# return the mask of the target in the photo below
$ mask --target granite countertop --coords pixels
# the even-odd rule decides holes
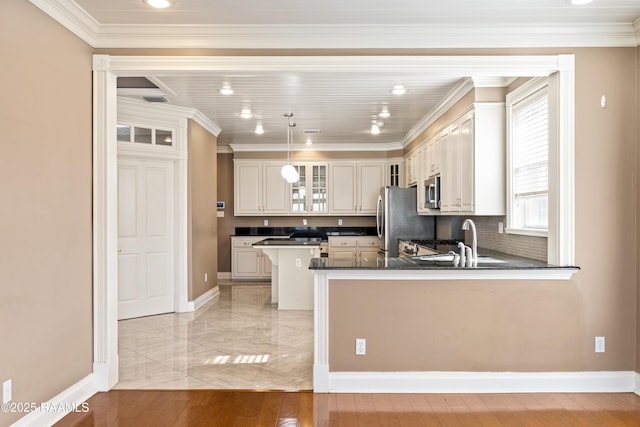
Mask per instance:
[[[310,227],[236,227],[234,236],[289,236],[295,238],[319,238],[324,241],[328,241],[328,236],[373,236],[377,235],[375,227],[349,227],[345,226],[335,227]]]
[[[479,261],[477,267],[454,267],[451,261],[444,261],[422,260],[418,257],[378,258],[313,258],[308,269],[315,270],[455,270],[521,270],[580,269],[573,266],[561,267],[548,264],[542,261],[510,255],[495,251],[479,249]],[[486,257],[490,258],[494,261],[482,262]]]
[[[272,247],[284,246],[289,247],[302,247],[315,246],[319,247],[323,241],[319,238],[313,238],[299,237],[297,238],[268,238],[255,243],[252,245],[255,247],[265,246]]]

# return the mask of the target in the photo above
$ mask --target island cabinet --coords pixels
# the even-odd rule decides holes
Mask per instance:
[[[441,158],[441,214],[504,215],[506,210],[505,197],[505,109],[503,103],[476,103],[472,109],[464,114],[449,126],[444,137],[439,140]]]
[[[361,257],[368,258],[377,258],[380,247],[380,239],[376,236],[329,236],[328,240],[329,244],[329,257],[334,258],[357,258]]]
[[[282,163],[250,162],[235,163],[234,172],[234,215],[276,215],[287,214],[289,210],[289,185],[281,176]]]
[[[386,162],[338,162],[330,164],[330,213],[336,215],[375,215],[380,188],[386,184]]]
[[[254,244],[266,238],[263,236],[236,236],[231,237],[232,247],[232,279],[243,279],[270,280],[272,272],[272,264],[268,256],[263,253],[261,249],[252,247]],[[283,238],[288,236],[279,236]]]

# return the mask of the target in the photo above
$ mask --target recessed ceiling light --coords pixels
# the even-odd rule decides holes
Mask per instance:
[[[592,2],[594,0],[570,0],[570,3],[573,5],[582,5],[587,4]]]
[[[235,92],[234,91],[228,83],[225,83],[219,91],[220,94],[225,95],[231,95]]]
[[[254,116],[249,108],[243,108],[241,111],[240,116],[241,118],[245,119],[249,119]]]
[[[265,134],[264,133],[264,129],[262,124],[257,124],[255,129],[254,132],[255,133],[259,135]]]
[[[382,111],[377,115],[382,118],[386,118],[390,117],[390,113],[386,107],[383,107]]]
[[[403,95],[407,93],[409,91],[402,85],[395,85],[391,91],[394,95]]]
[[[312,140],[309,138],[308,138],[305,143],[305,145],[309,145],[308,146],[313,144]]]
[[[163,9],[167,8],[171,6],[171,2],[168,0],[144,0],[144,3],[154,8],[159,9]]]
[[[379,126],[376,124],[372,124],[371,126],[370,133],[374,135],[380,134],[381,131]]]

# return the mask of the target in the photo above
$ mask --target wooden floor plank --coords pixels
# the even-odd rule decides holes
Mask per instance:
[[[516,394],[315,394],[308,392],[271,392],[212,390],[171,391],[114,390],[108,393],[99,393],[88,400],[89,413],[71,413],[58,423],[57,427],[125,427],[129,426],[180,427],[216,426],[247,427],[307,426],[322,427],[342,426],[349,427],[515,427],[525,426],[546,427],[640,427],[640,397],[632,393]]]

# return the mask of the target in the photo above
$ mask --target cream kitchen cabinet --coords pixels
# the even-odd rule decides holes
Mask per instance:
[[[271,279],[271,262],[268,256],[263,254],[262,250],[252,247],[253,244],[266,238],[266,236],[236,236],[231,237],[232,255],[232,279],[247,279],[264,280]],[[284,238],[285,236],[279,236]]]
[[[476,103],[473,109],[464,114],[449,127],[447,139],[441,141],[441,152],[443,156],[441,198],[441,213],[446,214],[505,215],[505,112],[504,103]]]
[[[328,214],[328,168],[327,164],[320,164],[311,163],[307,164],[293,164],[300,176],[298,182],[290,184],[291,192],[289,213],[294,214]]]
[[[234,212],[236,216],[278,215],[287,214],[289,205],[289,184],[281,177],[282,162],[269,163],[255,161],[257,162],[236,162],[234,166]]]
[[[380,247],[380,242],[378,236],[329,236],[328,240],[329,244],[329,257],[336,258],[356,258],[360,257],[367,258],[377,258]]]
[[[330,164],[330,213],[336,215],[375,215],[380,188],[386,184],[386,162],[335,162]]]
[[[408,154],[405,158],[405,167],[406,187],[410,187],[416,185],[417,181],[417,163],[419,162],[417,150],[414,150]]]

